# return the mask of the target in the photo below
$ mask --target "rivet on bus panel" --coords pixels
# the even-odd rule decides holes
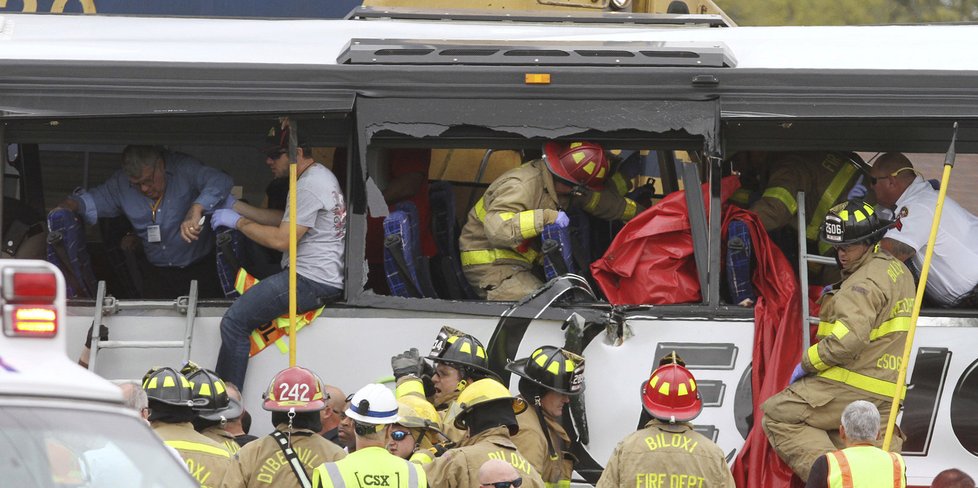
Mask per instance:
[[[525,73],[525,84],[551,84],[551,77],[549,73]]]

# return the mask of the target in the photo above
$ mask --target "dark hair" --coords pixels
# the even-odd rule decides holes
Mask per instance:
[[[190,422],[196,417],[196,413],[190,406],[180,406],[167,404],[151,398],[149,400],[150,415],[148,420],[153,421],[159,421],[165,423],[179,423]]]
[[[292,426],[296,429],[305,429],[317,432],[322,431],[322,427],[319,410],[312,412],[297,412],[292,420]],[[273,426],[277,426],[281,424],[287,424],[289,420],[287,412],[282,412],[272,411],[272,422]]]
[[[245,411],[240,418],[243,432],[247,435],[250,431],[252,420],[251,416],[249,412]]]

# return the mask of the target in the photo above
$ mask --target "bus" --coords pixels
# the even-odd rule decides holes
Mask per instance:
[[[593,484],[618,441],[637,427],[643,415],[637,388],[666,352],[677,350],[700,381],[706,406],[695,424],[734,460],[754,423],[751,383],[755,311],[728,303],[722,290],[719,202],[720,179],[731,172],[726,158],[738,151],[891,151],[939,156],[950,146],[953,123],[958,123],[956,150],[963,160],[978,152],[978,60],[970,53],[978,27],[967,25],[827,27],[729,27],[718,15],[590,13],[548,16],[537,13],[418,12],[392,8],[382,13],[369,9],[335,20],[214,19],[119,16],[66,16],[0,15],[0,137],[4,198],[47,213],[75,187],[96,185],[118,168],[122,148],[128,144],[157,144],[188,153],[232,176],[239,196],[260,203],[269,179],[259,147],[269,126],[287,115],[317,149],[316,157],[335,170],[343,166],[348,216],[344,297],[298,334],[297,361],[348,392],[390,373],[389,357],[411,347],[426,348],[445,324],[480,338],[498,363],[526,356],[540,344],[573,345],[587,358],[585,408],[577,416],[578,483]],[[390,151],[409,148],[431,150],[430,181],[451,189],[457,226],[491,181],[552,140],[593,140],[614,153],[643,156],[638,184],[654,178],[656,198],[686,191],[700,300],[689,303],[610,305],[585,278],[562,277],[521,303],[489,302],[437,293],[422,298],[390,295],[360,286],[370,278],[365,259],[368,218],[388,212],[374,196],[388,181]],[[905,447],[909,485],[926,486],[941,469],[978,467],[978,429],[972,413],[978,405],[978,314],[973,310],[924,309],[907,378],[911,386],[899,424],[908,437]],[[214,366],[220,342],[219,324],[229,299],[144,300],[127,287],[105,225],[87,230],[95,278],[107,282],[107,296],[78,297],[68,301],[67,352],[76,358],[92,323],[106,324],[112,341],[149,342],[140,348],[105,349],[96,354],[95,372],[109,379],[140,378],[148,368],[189,359],[204,367]],[[268,428],[269,418],[259,400],[273,374],[289,364],[281,348],[269,347],[252,358],[242,391],[256,431]],[[618,227],[595,228],[586,251],[597,260]],[[151,346],[178,343],[181,352]]]

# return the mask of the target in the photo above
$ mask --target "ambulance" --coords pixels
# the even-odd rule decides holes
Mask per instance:
[[[66,309],[64,278],[57,268],[45,261],[0,259],[0,301],[3,333],[0,337],[0,485],[10,487],[65,488],[90,488],[126,486],[149,488],[189,488],[198,486],[177,457],[168,450],[137,412],[125,407],[119,387],[81,367],[66,356]]]

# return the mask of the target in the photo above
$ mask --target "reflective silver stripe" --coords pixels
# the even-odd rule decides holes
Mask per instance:
[[[416,469],[419,469],[419,466],[415,465],[415,464],[405,460],[408,468],[408,488],[418,488],[418,475]]]
[[[336,488],[345,488],[345,482],[340,472],[335,463],[325,463],[325,467],[328,473],[333,487]]]

